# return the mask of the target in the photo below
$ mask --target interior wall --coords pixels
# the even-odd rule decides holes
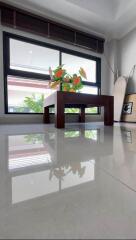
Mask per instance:
[[[136,65],[136,27],[134,30],[130,32],[118,42],[118,67],[120,71],[121,75],[128,77],[133,66],[134,65]],[[128,83],[127,92],[128,93],[136,93],[136,70],[133,78],[130,78]]]
[[[112,39],[114,40],[111,40],[106,43],[105,54],[105,60],[107,63],[108,68],[106,74],[107,79],[108,83],[108,94],[112,96],[113,96],[114,86],[115,76],[114,74],[117,70],[119,75],[120,75],[120,71],[118,65],[118,40]],[[112,71],[111,69],[112,67]]]
[[[23,114],[19,115],[15,114],[5,114],[4,105],[4,87],[3,68],[3,31],[9,32],[22,36],[35,39],[40,41],[49,43],[57,45],[63,47],[78,51],[95,56],[100,57],[101,59],[101,94],[108,94],[109,92],[109,87],[107,81],[107,65],[104,58],[104,55],[96,54],[93,52],[74,46],[73,46],[63,43],[49,39],[48,39],[31,34],[26,33],[18,30],[5,27],[4,27],[0,25],[0,123],[37,123],[42,122],[42,115],[27,115]],[[102,121],[103,119],[103,112],[102,110],[101,115],[90,116],[86,115],[86,121]],[[77,121],[79,117],[71,115],[73,116],[67,116],[67,121]],[[107,48],[107,45],[105,45],[105,48]]]
[[[130,32],[121,39],[119,40],[112,40],[106,43],[106,49],[105,54],[108,61],[113,70],[116,71],[118,68],[119,75],[121,75],[125,77],[128,77],[133,66],[136,65],[136,28]],[[114,83],[114,76],[110,69],[108,67],[108,70],[106,74],[107,78],[109,94],[112,95],[113,95]],[[126,93],[136,93],[136,69],[133,76],[129,79]]]

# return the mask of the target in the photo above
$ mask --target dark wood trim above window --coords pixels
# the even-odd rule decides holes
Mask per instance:
[[[4,7],[1,7],[0,5],[1,13],[1,24],[9,27],[13,27],[14,25],[14,11],[10,8],[2,6]]]
[[[33,16],[27,15],[23,13],[16,11],[16,20],[15,24],[18,29],[32,33],[34,33],[45,36],[48,36],[48,23],[45,19],[45,21]]]
[[[64,42],[84,48],[86,48],[92,51],[99,53],[103,53],[104,51],[104,39],[94,35],[85,33],[62,24],[52,21],[49,19],[44,18],[23,10],[14,7],[10,5],[8,5],[4,3],[0,3],[1,17],[1,24],[5,26],[11,27],[16,29],[21,30],[39,35]]]

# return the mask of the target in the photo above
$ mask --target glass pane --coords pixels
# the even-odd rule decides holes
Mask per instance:
[[[12,76],[8,76],[8,81],[7,79],[8,87],[8,112],[13,112],[13,113],[17,112],[22,113],[43,113],[43,106],[44,98],[48,96],[56,90],[49,89],[49,83],[48,81],[38,80],[34,80],[21,78]]]
[[[57,67],[59,64],[59,51],[44,47],[39,46],[21,41],[12,39],[10,39],[10,69],[12,69],[24,71],[37,73],[44,74],[49,74],[49,67],[53,68],[53,69]]]
[[[98,95],[98,88],[97,87],[83,86],[83,87],[80,91],[80,93],[84,93],[89,94]]]
[[[72,113],[70,114],[74,113],[72,114],[79,113],[79,108],[65,108],[65,113]],[[50,108],[50,113],[55,113],[55,112],[54,108]]]
[[[93,107],[91,108],[87,108],[85,109],[85,113],[90,114],[98,114],[98,107]]]
[[[83,58],[68,54],[64,53],[62,53],[62,62],[65,66],[64,65],[65,69],[69,72],[68,73],[72,74],[74,73],[78,73],[78,72],[80,68],[80,67],[84,68],[85,71],[87,76],[87,80],[85,79],[82,80],[95,83],[96,81],[96,61],[91,60]]]
[[[98,108],[96,107],[90,107],[92,108],[87,108],[85,109],[85,113],[90,114],[98,114]],[[65,108],[65,113],[71,113],[76,114],[74,113],[79,113],[79,108]]]
[[[79,108],[65,108],[65,113],[79,113]]]

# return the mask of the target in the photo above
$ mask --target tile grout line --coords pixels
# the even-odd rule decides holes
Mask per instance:
[[[131,187],[122,181],[118,178],[114,176],[109,172],[105,169],[98,166],[96,167],[100,169],[98,170],[101,170],[106,174],[111,177],[116,181],[120,183],[126,187],[130,190],[136,193],[136,190]],[[95,163],[90,163],[93,164],[95,165]]]
[[[112,178],[126,187],[130,190],[136,193],[136,190],[131,187],[122,181],[118,178],[114,176],[109,172],[106,170],[101,168],[101,170],[102,170],[108,175],[112,177]]]

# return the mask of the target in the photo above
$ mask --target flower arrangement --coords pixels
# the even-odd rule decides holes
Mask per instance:
[[[80,90],[83,86],[82,82],[82,78],[83,78],[87,79],[86,74],[83,68],[80,68],[78,74],[75,73],[71,75],[67,73],[66,69],[62,68],[64,67],[64,65],[60,65],[62,66],[58,66],[53,72],[51,68],[49,68],[49,73],[51,78],[50,85],[51,88],[55,88],[60,85],[60,89],[61,91],[76,92]]]

